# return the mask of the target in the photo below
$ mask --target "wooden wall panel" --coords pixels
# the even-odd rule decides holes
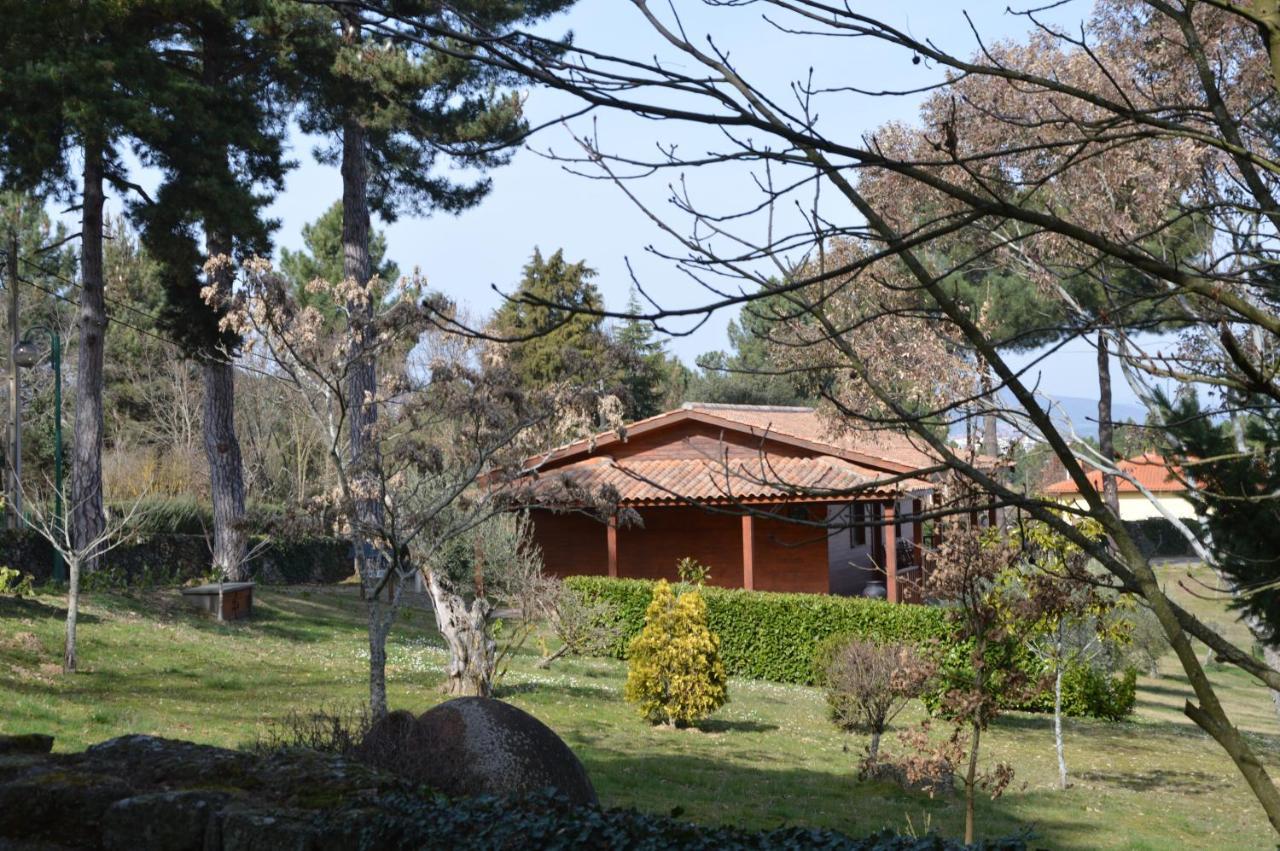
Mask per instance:
[[[549,574],[561,577],[573,575],[606,575],[608,564],[607,541],[607,528],[605,524],[591,517],[574,513],[557,514],[546,510],[533,510],[530,515],[533,526],[533,538],[542,551],[545,568]]]
[[[710,584],[728,587],[742,587],[742,537],[740,516],[711,513],[696,507],[639,508],[645,527],[619,528],[618,533],[618,576],[625,578],[667,579],[672,582],[678,579],[676,564],[682,558],[691,557],[711,568]]]
[[[639,509],[645,525],[617,530],[618,577],[678,580],[676,565],[681,558],[692,557],[711,568],[710,584],[726,587],[743,587],[743,541],[741,516],[718,514],[687,506]],[[755,534],[754,583],[755,590],[827,593],[829,586],[827,546],[823,530],[773,518],[757,517],[754,522]],[[541,548],[547,571],[553,575],[607,575],[608,562],[606,525],[583,515],[533,511],[534,538]],[[816,519],[826,506],[812,506],[808,508]]]
[[[756,590],[787,592],[827,593],[829,589],[828,545],[825,528],[790,522],[781,518],[756,516],[755,525],[754,586]],[[825,517],[826,506],[797,506],[777,510],[783,515],[790,511],[804,511],[809,519],[819,521]]]

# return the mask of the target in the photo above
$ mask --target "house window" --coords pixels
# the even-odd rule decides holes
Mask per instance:
[[[851,547],[858,546],[864,546],[866,542],[865,513],[863,503],[854,503],[852,506],[852,523],[850,527],[850,542]]]

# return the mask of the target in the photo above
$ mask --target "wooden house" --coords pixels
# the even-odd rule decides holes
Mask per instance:
[[[539,461],[533,490],[557,507],[532,510],[534,533],[548,571],[560,576],[577,574],[676,579],[676,562],[689,556],[709,567],[711,584],[772,591],[880,595],[897,602],[917,596],[923,526],[918,517],[931,493],[931,484],[914,474],[933,463],[927,452],[903,435],[886,432],[838,433],[812,408],[693,404],[557,449]],[[639,523],[606,522],[589,512],[566,510],[565,494],[607,491],[623,515],[639,517]]]

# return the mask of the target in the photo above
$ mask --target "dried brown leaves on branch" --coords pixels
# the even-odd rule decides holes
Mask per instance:
[[[372,550],[361,559],[361,588],[369,613],[370,697],[375,716],[386,714],[385,649],[387,636],[413,579],[422,574],[451,653],[446,684],[454,693],[489,693],[497,652],[489,631],[494,613],[485,591],[504,587],[498,571],[526,571],[522,549],[526,526],[505,514],[522,505],[521,476],[554,445],[579,435],[580,419],[566,419],[564,411],[581,408],[579,386],[565,383],[533,391],[523,387],[478,341],[440,331],[439,317],[453,309],[417,279],[403,279],[380,301],[371,304],[370,290],[350,281],[313,280],[308,288],[343,316],[340,324],[313,306],[300,306],[286,283],[265,260],[246,263],[234,294],[207,292],[225,312],[224,322],[244,338],[246,350],[264,360],[266,370],[294,393],[296,402],[320,425],[335,483],[325,502],[337,517],[338,532],[367,543]],[[363,359],[373,355],[382,369],[376,399],[347,399],[348,377]],[[365,432],[367,448],[355,460],[345,451],[355,403],[375,404],[381,415]]]

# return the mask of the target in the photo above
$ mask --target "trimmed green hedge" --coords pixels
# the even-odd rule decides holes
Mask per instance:
[[[935,639],[944,643],[943,690],[971,675],[968,650],[947,640],[952,633],[942,607],[889,603],[883,600],[800,593],[776,593],[705,587],[709,627],[719,635],[721,657],[730,675],[786,683],[812,685],[818,681],[822,657],[845,636],[886,642],[925,643]],[[1119,720],[1131,712],[1135,703],[1136,678],[1133,672],[1109,675],[1085,666],[1072,666],[1064,677],[1064,715]],[[624,659],[630,639],[641,632],[654,581],[576,575],[565,580],[566,585],[590,601],[608,601],[616,610],[617,634],[607,654]],[[991,648],[987,664],[1019,668],[1034,680],[1044,676],[1045,665],[1019,642],[1008,642]],[[1052,711],[1052,692],[1006,708],[1037,712]],[[926,706],[937,705],[937,695],[925,696]]]
[[[828,636],[851,633],[884,641],[922,642],[947,636],[945,612],[938,607],[892,604],[882,600],[797,593],[776,593],[705,587],[710,628],[719,635],[722,660],[731,675],[788,683],[810,684],[814,682],[813,656],[816,645]],[[627,643],[641,630],[654,583],[650,581],[581,576],[568,578],[565,584],[591,601],[608,601],[617,609],[620,632],[608,651],[618,658],[625,658]]]

